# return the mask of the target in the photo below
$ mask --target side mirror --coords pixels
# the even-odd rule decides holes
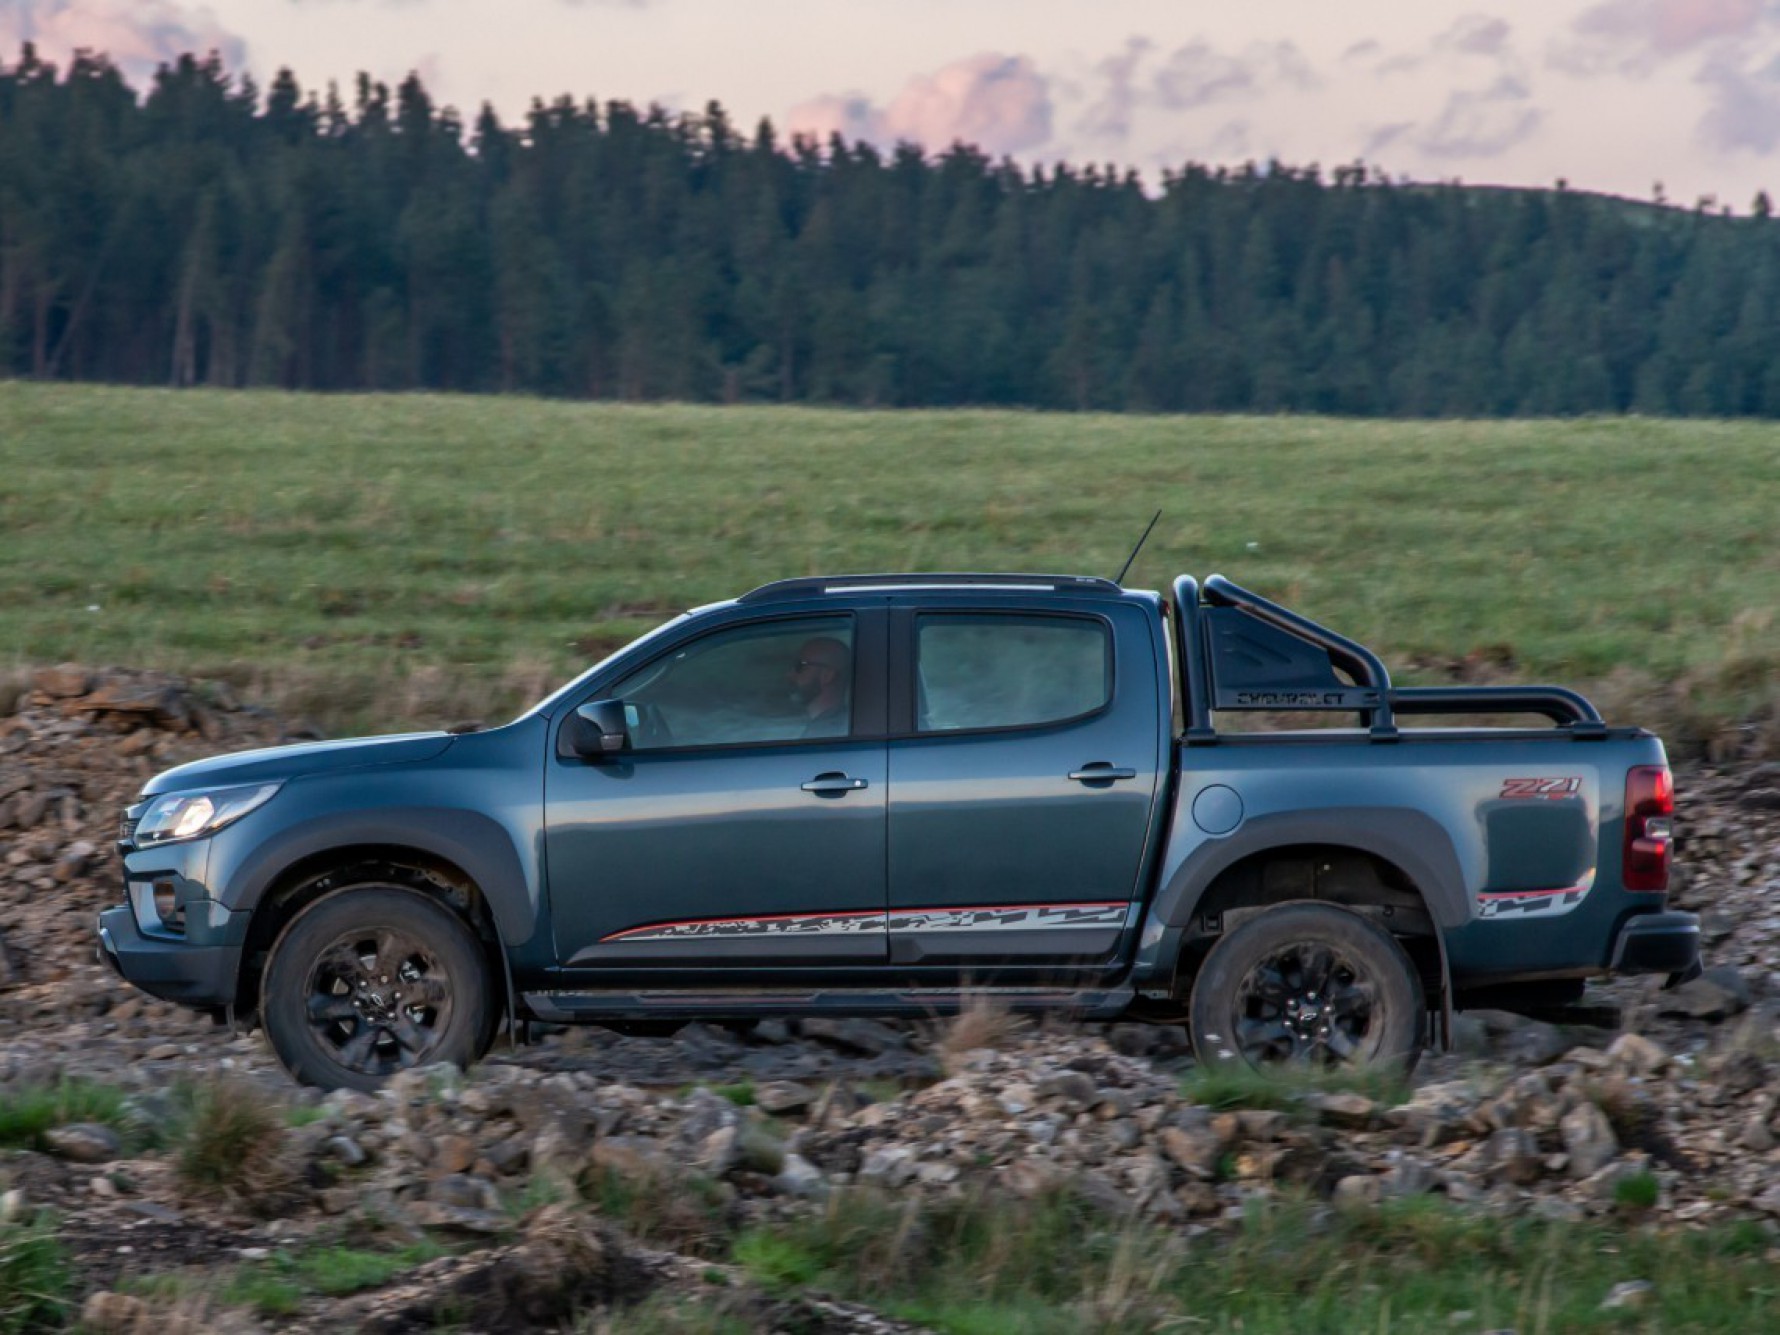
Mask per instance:
[[[570,743],[574,751],[583,758],[595,761],[605,760],[629,749],[631,740],[627,708],[621,700],[608,699],[585,703],[575,710],[575,721],[571,724]]]

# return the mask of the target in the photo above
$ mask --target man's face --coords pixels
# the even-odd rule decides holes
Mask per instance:
[[[798,704],[806,705],[820,696],[830,680],[833,669],[811,655],[806,646],[787,672],[793,698]]]

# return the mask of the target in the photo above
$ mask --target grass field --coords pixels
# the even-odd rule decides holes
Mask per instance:
[[[0,383],[0,638],[15,667],[65,660],[127,663],[223,676],[342,729],[498,716],[670,613],[786,575],[883,569],[1035,569],[1114,574],[1153,509],[1166,512],[1129,582],[1158,588],[1178,572],[1220,572],[1377,647],[1406,680],[1440,680],[1440,663],[1473,655],[1500,664],[1499,680],[1555,680],[1603,690],[1608,712],[1699,737],[1770,706],[1780,666],[1780,425],[1627,419],[1489,423],[585,405],[502,398],[332,397]]]

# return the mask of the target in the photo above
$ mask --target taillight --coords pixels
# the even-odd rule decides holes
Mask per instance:
[[[1672,773],[1666,766],[1641,766],[1630,769],[1626,782],[1622,880],[1627,891],[1660,892],[1667,890],[1670,867],[1674,802]]]

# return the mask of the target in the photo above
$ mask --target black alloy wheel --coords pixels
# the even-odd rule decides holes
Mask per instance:
[[[1330,904],[1302,901],[1272,907],[1243,922],[1216,942],[1195,982],[1188,1013],[1194,1051],[1202,1063],[1238,1061],[1259,1069],[1288,1065],[1329,1067],[1392,1062],[1408,1070],[1420,1055],[1425,1027],[1425,1008],[1419,975],[1404,949],[1389,933],[1358,913]]]
[[[374,1089],[400,1070],[438,1062],[467,1064],[487,1050],[497,1016],[488,960],[468,926],[446,907],[423,895],[394,885],[352,886],[329,895],[297,915],[274,946],[264,980],[262,1012],[268,1036],[282,1064],[297,1080],[326,1088]]]
[[[453,1007],[451,976],[428,946],[398,929],[344,933],[320,953],[310,971],[307,987],[307,1019],[318,1040],[342,1066],[374,1078],[429,1061],[448,1030]]]

